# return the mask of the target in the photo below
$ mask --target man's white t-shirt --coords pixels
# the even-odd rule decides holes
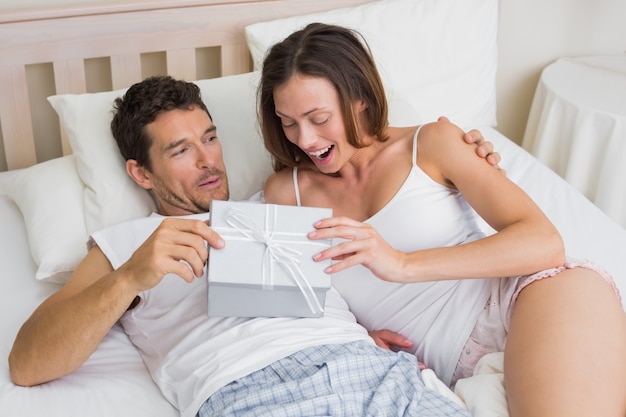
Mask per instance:
[[[207,311],[207,285],[205,277],[196,279],[192,284],[177,276],[169,273],[156,287],[139,294],[141,301],[135,308],[125,313],[120,320],[125,331],[137,347],[153,378],[167,399],[180,410],[183,417],[194,416],[203,402],[219,388],[241,377],[245,376],[295,352],[316,345],[345,343],[360,340],[372,341],[363,327],[359,325],[338,292],[331,287],[327,295],[324,316],[320,318],[259,318],[209,317]],[[92,234],[92,238],[116,269],[128,260],[134,252],[160,224],[164,217],[155,215],[117,225]],[[186,216],[206,220],[209,214]]]

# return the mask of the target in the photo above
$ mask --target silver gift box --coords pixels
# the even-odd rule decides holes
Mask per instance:
[[[219,250],[210,248],[207,272],[208,292],[208,316],[265,317],[319,317],[323,315],[326,293],[331,285],[331,277],[323,271],[331,264],[331,259],[315,263],[313,256],[323,250],[332,246],[332,239],[309,240],[307,234],[314,230],[313,224],[319,220],[332,216],[332,209],[215,200],[211,206],[211,225],[226,241],[225,247]]]

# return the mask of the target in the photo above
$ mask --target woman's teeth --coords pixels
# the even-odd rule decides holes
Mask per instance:
[[[326,148],[321,150],[320,150],[312,152],[309,152],[309,155],[321,160],[325,158],[328,154],[331,149],[332,149],[333,145],[331,145]]]

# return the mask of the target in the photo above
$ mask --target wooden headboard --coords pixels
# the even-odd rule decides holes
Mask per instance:
[[[244,27],[250,23],[364,3],[370,0],[271,0],[265,1],[237,0],[133,0],[129,1],[113,1],[76,7],[19,10],[0,14],[0,121],[2,145],[0,149],[0,171],[27,167],[71,152],[59,126],[58,119],[45,97],[55,94],[96,92],[124,88],[150,75],[165,74],[188,80],[210,78],[251,71],[251,61],[244,37]]]

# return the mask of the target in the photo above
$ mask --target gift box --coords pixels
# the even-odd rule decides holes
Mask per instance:
[[[226,243],[223,249],[210,248],[207,272],[208,292],[208,316],[267,317],[319,317],[323,315],[326,294],[331,284],[331,277],[323,271],[331,264],[331,259],[315,263],[313,256],[332,245],[332,239],[309,240],[307,234],[314,230],[313,224],[319,220],[332,216],[332,209],[214,200],[210,206],[211,227],[223,237]]]

